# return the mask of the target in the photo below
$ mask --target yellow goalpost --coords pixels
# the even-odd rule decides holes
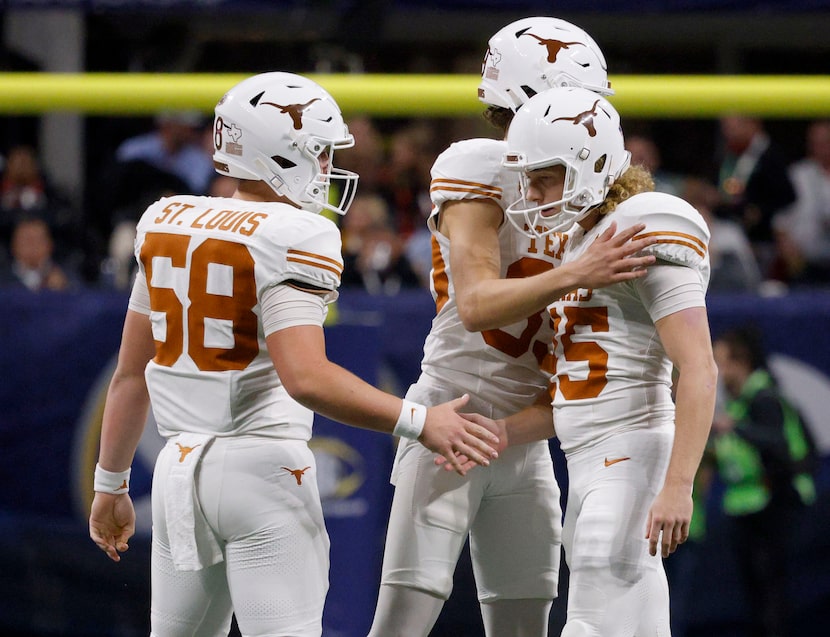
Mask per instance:
[[[209,113],[224,92],[249,74],[33,73],[0,73],[0,115],[32,115],[59,111],[98,115],[131,116],[152,114],[160,111],[193,109]],[[610,99],[624,116],[658,118],[711,118],[726,113],[739,113],[781,118],[812,118],[830,115],[830,75],[768,75],[756,76],[734,75],[622,75],[610,77],[615,93]],[[347,115],[364,114],[379,117],[452,117],[474,115],[481,112],[483,106],[475,97],[479,77],[474,75],[338,74],[308,74],[333,95]]]

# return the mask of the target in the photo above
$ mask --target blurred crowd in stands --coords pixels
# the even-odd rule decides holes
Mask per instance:
[[[123,140],[88,187],[84,205],[77,206],[52,186],[35,149],[24,144],[0,149],[0,283],[5,286],[60,290],[84,286],[128,290],[134,271],[133,244],[136,220],[150,203],[168,194],[231,195],[235,182],[213,172],[211,123],[198,113],[166,112],[155,117],[151,130]],[[716,174],[673,174],[663,169],[660,145],[648,132],[632,131],[626,137],[633,163],[644,164],[655,176],[656,188],[686,198],[705,216],[711,228],[712,292],[748,292],[775,296],[795,287],[830,285],[830,119],[805,123],[802,157],[789,157],[758,118],[726,114],[717,121],[717,157],[709,158]],[[393,294],[402,289],[427,287],[432,254],[426,222],[430,209],[430,167],[440,149],[456,138],[490,134],[487,128],[472,122],[472,131],[430,119],[405,121],[388,131],[368,117],[355,117],[349,121],[357,146],[338,153],[335,163],[360,173],[359,194],[347,216],[335,219],[343,231],[344,288],[362,288],[373,294]]]

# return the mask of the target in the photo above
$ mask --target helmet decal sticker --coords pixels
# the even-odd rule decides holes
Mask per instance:
[[[554,39],[547,39],[529,32],[530,27],[519,31],[516,35],[517,38],[527,35],[537,40],[541,46],[547,47],[547,61],[550,63],[555,63],[558,55],[561,50],[566,50],[575,45],[584,46],[582,42],[577,41],[565,42]]]
[[[226,141],[225,148],[225,152],[233,155],[242,156],[243,152],[243,146],[239,142],[242,136],[242,130],[234,123],[229,125],[225,122],[224,127],[227,131],[227,134],[230,139]]]
[[[303,104],[296,104],[282,105],[271,102],[262,102],[262,104],[272,106],[279,109],[281,114],[287,114],[291,117],[293,124],[295,130],[302,130],[302,115],[305,109],[315,102],[320,101],[320,98],[314,98]]]
[[[214,145],[217,150],[221,150],[223,145],[223,140],[225,143],[225,152],[239,156],[243,155],[243,147],[239,142],[242,136],[242,129],[235,123],[227,124],[222,117],[217,117],[215,121],[214,134]],[[224,141],[224,134],[226,130],[229,140]]]
[[[241,138],[242,134],[242,130],[238,127],[236,123],[232,123],[231,125],[224,125],[228,131],[228,135],[232,141],[238,143]]]
[[[594,118],[597,114],[597,107],[600,100],[596,100],[590,110],[584,111],[573,117],[561,117],[551,120],[551,123],[562,120],[573,122],[573,125],[583,125],[586,129],[590,137],[595,137],[597,133],[594,123]]]
[[[490,79],[497,80],[499,76],[499,69],[497,68],[502,58],[502,55],[497,48],[488,46],[482,65],[482,75]]]

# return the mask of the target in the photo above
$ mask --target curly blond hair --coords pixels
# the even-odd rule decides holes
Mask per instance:
[[[633,165],[628,168],[610,187],[603,202],[595,208],[601,215],[607,215],[614,211],[618,205],[627,199],[639,193],[654,191],[655,185],[651,173],[644,167],[640,165]]]

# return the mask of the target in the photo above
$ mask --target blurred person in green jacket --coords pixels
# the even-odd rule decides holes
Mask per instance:
[[[815,446],[799,413],[781,392],[767,365],[765,352],[759,332],[752,325],[729,330],[715,339],[713,351],[726,397],[724,413],[713,422],[713,447],[719,476],[724,485],[722,504],[724,513],[734,522],[734,548],[740,576],[745,588],[752,637],[781,637],[787,635],[788,532],[800,507],[812,503],[815,498],[815,486],[812,475],[816,459]]]

